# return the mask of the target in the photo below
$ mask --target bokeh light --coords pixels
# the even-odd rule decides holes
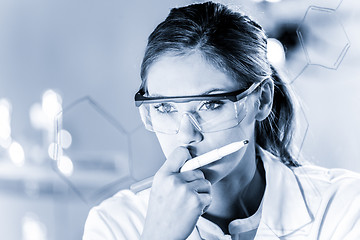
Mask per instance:
[[[42,97],[42,101],[40,105],[40,103],[35,103],[31,106],[29,114],[30,116],[30,120],[33,127],[37,129],[44,129],[51,132],[53,129],[55,116],[60,112],[62,111],[62,97],[57,93],[53,90],[49,89],[50,90],[45,91]]]
[[[4,99],[0,99],[0,144],[3,148],[7,148],[10,146],[11,140],[11,106],[10,102],[6,99],[2,98]]]
[[[66,130],[62,129],[58,134],[59,134],[58,138],[60,139],[61,147],[64,149],[66,149],[70,147],[72,142],[72,137],[70,133]]]
[[[63,155],[63,156],[60,157],[57,162],[57,166],[60,172],[66,176],[71,176],[74,170],[72,160],[68,157]]]
[[[48,154],[51,159],[56,160],[57,158],[56,153],[58,149],[58,144],[57,144],[53,142],[51,143],[50,144],[48,148]]]
[[[46,228],[44,224],[40,221],[36,215],[32,213],[28,213],[23,217],[22,222],[22,240],[46,240],[47,238]]]
[[[281,42],[274,38],[268,38],[267,51],[267,56],[270,62],[275,66],[280,67],[284,65],[285,63],[285,55],[284,48]]]
[[[37,129],[43,129],[46,125],[47,127],[47,119],[42,109],[42,107],[40,103],[35,103],[31,106],[30,110],[29,115],[30,113],[30,120],[33,127]]]
[[[51,89],[44,92],[42,99],[42,109],[45,114],[49,119],[53,120],[56,115],[62,110],[62,100],[61,96]]]
[[[10,146],[8,150],[9,152],[10,157],[12,161],[15,165],[20,167],[24,165],[25,161],[25,156],[23,148],[18,142],[14,141],[13,141]]]

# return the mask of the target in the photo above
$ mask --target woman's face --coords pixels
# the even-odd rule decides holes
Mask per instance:
[[[231,174],[235,174],[239,178],[250,174],[254,168],[254,127],[255,121],[253,110],[255,96],[252,94],[246,98],[247,113],[243,121],[235,127],[225,130],[208,133],[202,133],[198,131],[190,121],[186,115],[183,116],[178,133],[171,135],[160,133],[156,133],[159,142],[166,157],[170,155],[174,149],[180,146],[184,146],[188,148],[192,157],[197,156],[230,143],[247,139],[250,141],[248,145],[240,150],[223,158],[220,160],[201,168],[208,180],[214,184],[215,183]],[[240,88],[239,83],[228,75],[206,62],[200,54],[194,52],[194,54],[183,56],[163,56],[150,66],[147,77],[147,86],[149,95],[164,96],[176,96],[199,95],[215,93],[221,93],[234,91]],[[179,103],[184,111],[190,109],[193,102]]]

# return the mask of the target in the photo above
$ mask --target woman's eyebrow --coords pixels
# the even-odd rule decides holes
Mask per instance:
[[[185,96],[183,97],[190,96],[197,96],[206,95],[210,95],[210,94],[215,92],[216,93],[223,92],[227,92],[230,90],[227,90],[219,88],[213,88],[211,89],[206,91],[199,94],[193,95],[195,94],[191,95],[178,95],[181,96]],[[176,96],[171,96],[158,94],[154,93],[156,94],[149,94],[149,97],[178,97]]]
[[[211,89],[201,94],[202,95],[208,95],[214,92],[218,93],[221,92],[229,92],[229,90],[218,88],[214,88],[212,89]]]

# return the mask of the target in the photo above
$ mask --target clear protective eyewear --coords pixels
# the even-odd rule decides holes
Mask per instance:
[[[197,130],[204,133],[221,131],[235,127],[244,119],[247,113],[246,101],[246,97],[252,93],[262,82],[254,83],[247,89],[224,93],[203,95],[164,97],[147,97],[142,89],[137,92],[135,96],[135,104],[139,109],[141,117],[146,129],[153,132],[169,134],[178,134],[184,116],[187,116],[189,120]],[[184,107],[184,103],[191,103],[191,110],[183,111]]]

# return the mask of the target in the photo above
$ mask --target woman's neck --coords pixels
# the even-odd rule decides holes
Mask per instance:
[[[245,176],[237,171],[235,171],[224,179],[213,185],[212,192],[212,202],[207,212],[203,216],[221,227],[224,232],[228,233],[228,224],[233,220],[241,218],[246,218],[254,214],[258,208],[261,202],[265,189],[265,174],[261,160],[260,160],[257,168],[255,158],[250,162],[254,163],[251,169],[247,169]]]

